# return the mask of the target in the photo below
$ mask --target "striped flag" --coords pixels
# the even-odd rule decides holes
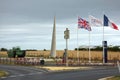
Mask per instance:
[[[119,30],[117,25],[110,21],[106,15],[104,15],[104,26],[109,26],[114,29],[117,30]]]
[[[91,26],[90,28],[89,22],[79,17],[78,18],[78,28],[82,28],[87,30],[90,31],[91,31]]]

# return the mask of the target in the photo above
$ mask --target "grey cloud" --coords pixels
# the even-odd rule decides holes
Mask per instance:
[[[120,24],[120,14],[120,9],[119,11],[120,5],[119,6],[120,0],[0,0],[0,47],[12,47],[16,45],[21,46],[23,47],[21,48],[37,48],[39,49],[44,47],[50,49],[51,39],[52,34],[53,20],[54,16],[56,16],[57,37],[57,47],[61,48],[65,48],[62,46],[65,46],[64,33],[65,28],[68,27],[70,31],[70,41],[69,39],[70,48],[72,49],[75,47],[77,35],[77,17],[79,16],[88,20],[88,15],[90,14],[96,17],[101,19],[103,14],[103,12],[112,20],[116,23],[119,24]],[[102,27],[100,28],[92,28],[91,37],[91,44],[96,44],[101,45],[102,35]],[[79,29],[79,37],[80,43],[78,44],[83,45],[88,44],[88,31]],[[106,39],[108,40],[112,37],[116,39],[119,39],[119,32],[109,28],[105,28]],[[108,41],[112,44],[113,43],[114,44],[118,43],[119,44],[117,40],[116,43],[112,41]],[[9,44],[9,45],[6,44],[10,43]],[[42,46],[42,47],[40,46],[41,44]]]
[[[102,16],[102,12],[105,11],[107,13],[114,12],[118,11],[117,16],[120,12],[119,10],[120,4],[119,6],[120,1],[118,0],[117,1],[111,0],[107,1],[109,0],[48,0],[29,0],[11,0],[5,1],[7,0],[1,0],[0,3],[0,15],[2,18],[0,21],[1,22],[5,24],[10,23],[16,24],[23,23],[38,22],[48,22],[52,20],[54,15],[56,15],[59,21],[60,20],[67,20],[76,18],[79,15],[85,17],[87,17],[88,14],[91,13],[99,15],[100,13]],[[113,13],[109,15],[111,16],[113,14],[115,13]],[[115,16],[117,15],[113,15]]]

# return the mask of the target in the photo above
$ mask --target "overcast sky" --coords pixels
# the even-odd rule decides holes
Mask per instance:
[[[70,32],[69,47],[67,48],[72,49],[73,49],[78,46],[77,45],[77,20],[78,16],[79,16],[87,20],[89,20],[87,15],[91,15],[102,20],[103,16],[103,14],[106,14],[110,20],[115,21],[113,22],[117,24],[116,25],[120,26],[120,0],[0,0],[0,48],[2,47],[10,49],[11,48],[15,46],[19,46],[23,49],[42,49],[40,50],[47,49],[51,50],[51,40],[52,36],[53,20],[55,15],[56,17],[57,39],[57,49],[61,49],[61,50],[65,49],[64,30],[69,27]],[[106,39],[108,41],[108,45],[120,45],[120,30],[118,31],[113,29],[109,27],[105,27],[105,41]],[[90,40],[91,45],[102,45],[102,27],[92,27],[91,36],[91,42]],[[79,35],[79,46],[85,45],[88,46],[89,41],[89,37],[88,31],[83,29],[79,29],[78,31]]]

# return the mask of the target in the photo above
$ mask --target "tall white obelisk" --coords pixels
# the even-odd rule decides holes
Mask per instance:
[[[53,29],[52,38],[51,47],[51,51],[50,56],[52,57],[56,57],[56,20],[54,16],[54,22]]]

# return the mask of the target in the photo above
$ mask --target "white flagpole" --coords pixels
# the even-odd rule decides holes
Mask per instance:
[[[103,23],[103,39],[102,43],[103,49],[103,63],[105,63],[104,56],[104,43],[103,45],[104,39],[104,22]],[[104,19],[103,17],[103,22],[104,20]]]
[[[91,63],[91,57],[90,46],[90,30],[89,32],[89,63]]]
[[[91,34],[89,30],[89,63],[91,63],[91,57],[90,46],[90,38]],[[91,28],[91,22],[90,17],[89,15],[90,26]]]
[[[79,37],[78,32],[78,26],[77,29],[77,52],[78,64],[79,62],[79,53],[78,49],[79,49],[78,37]]]

